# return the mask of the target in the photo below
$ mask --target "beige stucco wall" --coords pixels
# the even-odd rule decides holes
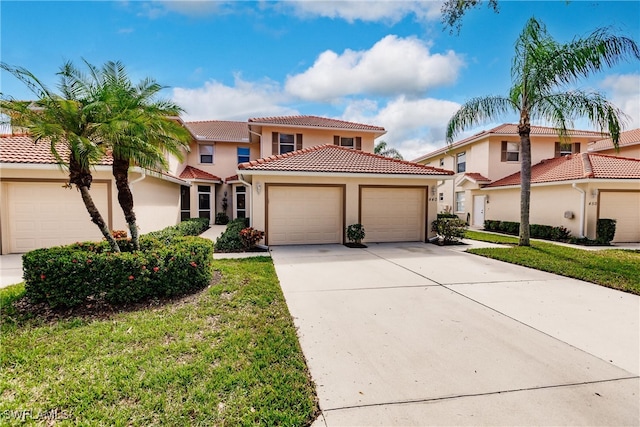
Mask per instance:
[[[265,185],[270,183],[311,184],[330,184],[345,185],[345,226],[359,222],[359,185],[368,185],[409,186],[429,186],[427,206],[427,232],[429,237],[436,235],[430,231],[430,223],[436,219],[437,211],[437,198],[431,195],[431,187],[437,183],[435,179],[404,179],[382,178],[357,178],[307,176],[303,177],[297,176],[282,176],[252,175],[251,201],[252,205],[250,212],[252,226],[257,229],[264,230],[266,225]],[[258,185],[261,190],[258,194]]]
[[[614,149],[598,151],[592,152],[595,154],[604,154],[614,156],[631,158],[640,159],[640,144],[635,145],[620,147],[619,152]]]

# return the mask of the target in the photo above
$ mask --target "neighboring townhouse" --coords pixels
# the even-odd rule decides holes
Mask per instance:
[[[520,170],[520,140],[516,124],[502,124],[492,129],[484,131],[446,146],[413,160],[420,164],[452,170],[456,173],[453,180],[441,181],[438,185],[438,212],[453,212],[473,226],[482,227],[485,219],[500,219],[498,218],[486,218],[484,214],[484,202],[481,198],[474,199],[473,192],[488,184]],[[575,130],[569,130],[570,141],[561,142],[554,128],[531,126],[531,145],[532,165],[547,159],[561,157],[586,151],[587,144],[602,139],[603,135],[599,132]],[[519,197],[511,202],[519,205]]]
[[[436,185],[454,174],[450,170],[391,159],[373,154],[375,139],[387,132],[382,127],[312,116],[250,118],[247,122],[218,121],[183,122],[192,135],[192,142],[182,161],[170,157],[168,173],[159,173],[133,167],[129,174],[139,226],[144,234],[192,217],[207,217],[213,223],[218,212],[225,212],[230,218],[249,217],[253,226],[266,232],[266,244],[345,243],[345,226],[360,222],[366,227],[366,242],[407,241],[424,241],[433,235],[429,226],[437,214]],[[46,144],[36,144],[28,135],[0,137],[0,188],[2,192],[0,223],[1,253],[24,252],[35,248],[101,238],[98,228],[91,223],[77,190],[63,187],[68,179],[67,174],[58,167]],[[108,157],[94,169],[94,181],[90,191],[111,229],[127,229],[119,204]]]
[[[21,253],[38,248],[66,244],[78,241],[99,240],[103,237],[99,230],[91,221],[79,193],[75,188],[67,187],[68,173],[60,168],[50,151],[49,144],[44,140],[36,144],[32,138],[26,135],[6,135],[0,138],[0,253]],[[139,226],[144,233],[157,230],[176,223],[180,200],[178,188],[189,183],[174,176],[134,167],[129,172],[130,185],[135,201],[135,210]],[[111,158],[106,158],[92,168],[93,181],[91,187],[92,198],[108,225],[112,229],[127,230],[127,225],[117,200],[117,191],[111,171]],[[57,146],[62,157],[68,154],[63,146]]]
[[[607,154],[622,157],[640,159],[640,128],[621,132],[617,151],[611,138],[604,139],[588,144],[586,151],[601,154]]]

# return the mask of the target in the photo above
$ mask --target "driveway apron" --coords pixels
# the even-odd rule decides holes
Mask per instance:
[[[371,244],[367,249],[353,249],[340,245],[272,247],[272,258],[314,382],[322,413],[313,426],[496,425],[638,425],[640,421],[639,339],[640,297],[594,285],[429,244],[402,243],[398,244]]]

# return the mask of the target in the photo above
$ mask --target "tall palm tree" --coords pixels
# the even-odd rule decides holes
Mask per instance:
[[[90,167],[102,157],[103,153],[98,147],[101,138],[97,130],[95,113],[85,98],[63,77],[60,82],[59,87],[64,97],[53,92],[29,71],[21,67],[16,67],[0,62],[0,67],[22,81],[37,98],[35,102],[21,102],[4,98],[0,100],[0,112],[11,117],[13,125],[26,129],[36,142],[49,143],[51,152],[62,169],[69,170],[69,186],[75,185],[81,194],[83,201],[92,221],[96,224],[114,252],[120,252],[118,244],[112,236],[107,225],[91,197],[90,189],[93,179]]]
[[[508,97],[494,96],[475,98],[468,101],[452,116],[447,127],[447,142],[452,143],[455,135],[466,128],[497,118],[505,113],[515,113],[519,115],[518,132],[520,137],[521,169],[521,214],[519,240],[519,246],[530,246],[529,216],[531,176],[531,144],[530,140],[531,120],[540,120],[550,123],[556,130],[562,141],[569,140],[568,129],[573,126],[573,120],[578,117],[585,117],[603,133],[608,131],[617,149],[623,121],[625,117],[624,113],[598,93],[572,89],[568,88],[580,79],[627,59],[640,59],[640,54],[637,44],[629,38],[615,35],[608,29],[598,29],[585,38],[577,38],[566,44],[557,43],[548,33],[545,26],[534,18],[530,18],[516,42],[511,71],[512,83]]]
[[[126,71],[126,67],[119,61],[108,61],[100,69],[85,61],[89,71],[89,78],[69,62],[65,67],[62,74],[89,95],[100,118],[96,131],[101,135],[103,143],[101,148],[113,156],[112,171],[118,193],[118,200],[129,228],[134,247],[139,250],[139,229],[136,221],[133,196],[129,186],[128,173],[130,166],[138,166],[147,169],[164,171],[168,169],[167,153],[182,160],[182,153],[189,148],[190,134],[184,127],[169,117],[176,117],[183,111],[177,104],[155,98],[164,87],[148,77],[136,85],[132,83]]]
[[[386,157],[388,157],[400,160],[403,160],[403,157],[398,150],[392,147],[388,147],[387,142],[385,141],[381,141],[374,146],[374,153]]]

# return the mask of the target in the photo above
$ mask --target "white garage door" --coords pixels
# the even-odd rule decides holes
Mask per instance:
[[[270,186],[268,190],[267,225],[267,245],[316,244],[342,243],[343,225],[342,187],[304,186],[295,187],[281,186]]]
[[[34,249],[67,244],[79,241],[101,240],[102,235],[97,227],[91,220],[82,201],[81,194],[74,188],[62,188],[63,182],[39,182],[37,183],[11,183],[7,185],[8,208],[9,250],[13,253],[23,253]],[[108,210],[107,183],[94,183],[91,188],[91,192],[94,202],[107,222]]]
[[[616,219],[616,231],[613,242],[640,242],[640,192],[614,192],[602,191],[600,194],[600,209],[599,218],[607,218]]]
[[[363,187],[361,191],[361,221],[365,229],[366,236],[365,241],[374,242],[424,241],[425,236],[426,208],[426,188],[389,187],[381,188],[369,188]]]

